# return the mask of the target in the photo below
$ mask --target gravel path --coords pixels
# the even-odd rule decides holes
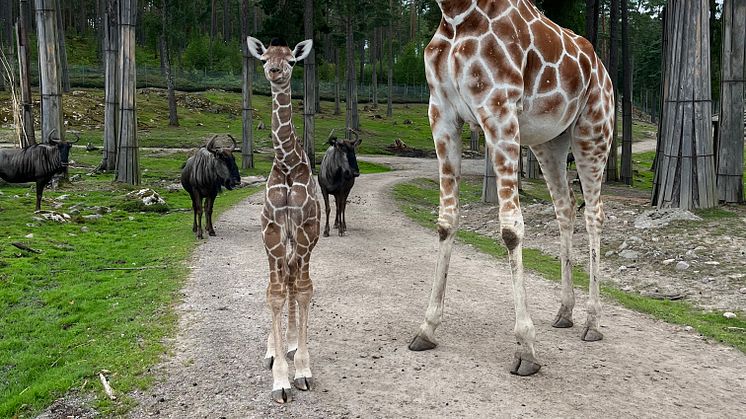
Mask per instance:
[[[444,322],[437,334],[441,345],[433,351],[415,354],[405,348],[422,319],[434,270],[437,245],[436,234],[404,218],[388,193],[393,185],[409,178],[435,174],[435,161],[380,157],[369,159],[403,170],[361,177],[354,188],[348,210],[348,236],[322,238],[311,260],[315,294],[310,316],[310,350],[316,388],[310,392],[295,392],[292,404],[280,406],[270,401],[271,373],[261,367],[270,321],[264,299],[268,270],[259,228],[261,197],[254,196],[225,213],[215,226],[219,236],[205,241],[193,258],[193,270],[184,292],[184,302],[178,306],[179,322],[173,353],[154,373],[162,379],[146,392],[134,394],[140,402],[131,417],[215,418],[278,417],[319,418],[356,417],[671,417],[746,417],[746,356],[734,349],[705,341],[695,334],[605,302],[602,320],[603,342],[585,343],[579,339],[580,328],[554,329],[549,326],[558,307],[559,286],[528,273],[527,286],[538,338],[537,352],[544,367],[538,375],[524,379],[507,373],[514,352],[512,287],[506,262],[489,257],[461,244],[454,247]],[[585,315],[585,295],[579,295],[574,319],[581,325]],[[466,172],[481,173],[481,161],[466,161]]]

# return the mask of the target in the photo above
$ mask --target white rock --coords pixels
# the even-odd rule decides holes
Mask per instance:
[[[685,326],[683,329],[684,331],[689,332],[693,331],[695,329],[691,326]]]
[[[625,241],[619,246],[618,250],[621,251],[622,251],[628,248],[629,247],[629,243],[628,245],[627,241]]]
[[[666,226],[671,222],[680,220],[695,221],[701,221],[701,218],[688,211],[679,209],[663,209],[661,210],[648,210],[636,217],[634,222],[635,228],[642,229],[660,228]]]
[[[731,312],[725,312],[724,314],[723,312],[723,317],[727,318],[728,319],[733,319],[737,317],[735,313]]]
[[[679,271],[683,271],[689,268],[690,266],[690,264],[686,262],[682,261],[681,261],[676,264],[675,269]]]
[[[606,258],[613,256],[616,252],[612,250],[605,252],[605,257],[608,257]]]
[[[744,288],[740,288],[739,291],[740,293],[745,294],[746,294],[746,287],[742,287]]]
[[[714,265],[712,266],[720,265],[720,263],[716,261],[705,261],[707,262],[703,262],[707,265]]]
[[[677,260],[673,259],[672,257],[671,259],[667,259],[662,262],[662,264],[667,265],[669,265]]]
[[[89,228],[85,226],[81,227],[81,232],[89,232]]]
[[[30,233],[26,235],[25,238],[33,238],[34,236],[34,234],[32,233]]]
[[[640,254],[636,251],[628,249],[621,251],[619,254],[620,257],[627,259],[638,259]]]

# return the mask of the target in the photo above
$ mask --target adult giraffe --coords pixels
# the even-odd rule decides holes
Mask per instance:
[[[539,161],[551,194],[560,228],[562,285],[561,305],[553,327],[571,327],[574,303],[570,257],[575,216],[574,197],[566,179],[566,157],[570,146],[573,150],[586,204],[585,217],[590,246],[590,292],[587,320],[580,337],[587,342],[603,339],[598,327],[600,310],[598,281],[600,233],[604,217],[600,196],[602,178],[611,142],[614,104],[612,82],[589,42],[549,20],[528,0],[438,0],[443,19],[425,52],[426,73],[430,89],[429,117],[439,162],[440,184],[440,206],[438,224],[440,243],[436,274],[424,322],[408,348],[417,351],[436,347],[434,332],[441,321],[447,272],[454,238],[459,224],[458,194],[460,174],[461,146],[460,133],[464,122],[480,126],[485,134],[488,151],[497,176],[501,235],[509,252],[516,315],[515,334],[519,345],[510,371],[516,375],[532,375],[541,368],[534,351],[535,329],[528,310],[523,276],[522,249],[524,226],[518,195],[518,168],[521,144],[530,146]]]
[[[271,171],[267,181],[264,207],[261,218],[263,238],[269,261],[270,276],[267,291],[267,298],[272,317],[272,326],[268,339],[266,363],[273,373],[272,399],[280,404],[293,400],[288,375],[288,365],[283,354],[283,340],[281,331],[282,313],[286,298],[288,302],[287,357],[293,359],[295,368],[294,386],[301,390],[310,390],[312,378],[307,340],[309,305],[313,292],[313,285],[309,273],[310,255],[318,240],[320,228],[320,204],[317,198],[317,186],[312,174],[308,157],[297,139],[292,123],[291,88],[291,75],[294,64],[308,56],[312,47],[312,40],[302,41],[291,51],[283,40],[273,39],[267,49],[258,39],[247,37],[248,50],[254,57],[262,61],[266,78],[270,81],[272,97],[272,112],[271,125],[273,146],[275,154]],[[296,307],[298,311],[298,320],[296,323]]]

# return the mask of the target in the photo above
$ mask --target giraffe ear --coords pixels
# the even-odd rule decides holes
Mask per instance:
[[[255,38],[248,36],[246,42],[247,40],[247,45],[249,53],[255,58],[259,60],[263,61],[262,57],[266,51],[266,49],[262,42]]]
[[[300,61],[306,58],[310,53],[312,49],[313,45],[313,39],[308,39],[297,44],[293,50],[293,56],[295,57],[295,61]]]

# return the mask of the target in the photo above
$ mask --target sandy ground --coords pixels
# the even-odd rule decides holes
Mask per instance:
[[[133,395],[140,403],[131,417],[215,418],[278,417],[319,418],[365,417],[683,417],[746,417],[746,356],[735,349],[707,342],[696,334],[607,303],[601,320],[605,340],[589,344],[579,339],[586,297],[580,294],[575,312],[576,327],[558,330],[549,327],[558,306],[559,286],[528,273],[527,284],[538,339],[537,352],[544,367],[535,377],[521,378],[507,373],[515,348],[512,331],[514,317],[511,284],[507,263],[482,254],[465,245],[455,246],[450,272],[444,321],[437,333],[440,345],[434,350],[422,353],[409,352],[406,347],[423,317],[433,275],[437,245],[436,233],[411,222],[397,210],[389,192],[394,183],[435,173],[435,162],[386,157],[372,159],[404,170],[361,177],[354,187],[348,209],[348,235],[322,238],[311,259],[315,293],[310,315],[310,351],[316,386],[311,392],[295,392],[293,403],[278,406],[270,400],[271,372],[261,367],[270,321],[264,299],[268,270],[259,228],[261,197],[252,197],[224,214],[215,226],[219,236],[205,241],[193,257],[193,269],[178,310],[179,322],[172,353],[154,372],[161,380],[146,392]],[[466,172],[480,173],[482,161],[466,161]]]

